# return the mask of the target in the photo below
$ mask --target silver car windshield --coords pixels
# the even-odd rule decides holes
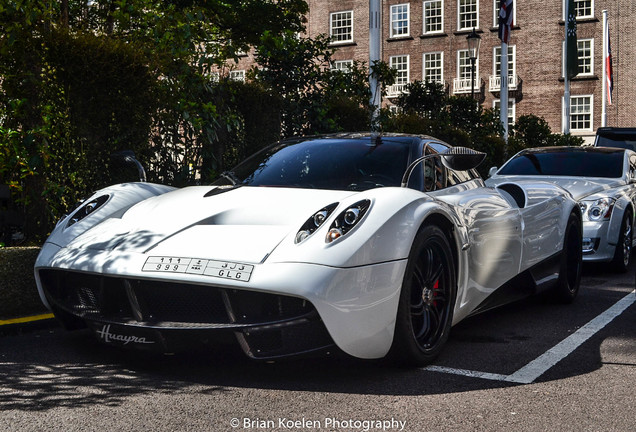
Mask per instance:
[[[510,161],[498,171],[497,175],[531,175],[591,177],[616,178],[622,178],[624,151],[604,152],[566,151],[556,151],[554,152],[534,152],[522,153]]]

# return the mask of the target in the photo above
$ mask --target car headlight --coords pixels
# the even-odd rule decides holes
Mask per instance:
[[[370,200],[362,200],[350,206],[344,211],[339,214],[331,225],[326,237],[326,242],[330,243],[345,235],[356,226],[366,213],[370,205]]]
[[[606,198],[601,198],[594,201],[590,201],[582,202],[579,204],[585,219],[596,222],[596,221],[607,220],[610,218],[616,200],[612,198]]]
[[[94,212],[105,203],[109,200],[109,195],[101,195],[101,196],[85,202],[72,214],[66,226],[67,228],[75,224]]]
[[[338,203],[333,203],[321,209],[312,215],[303,225],[297,233],[295,239],[296,244],[300,243],[313,234],[325,221],[330,215],[336,207],[337,207]]]

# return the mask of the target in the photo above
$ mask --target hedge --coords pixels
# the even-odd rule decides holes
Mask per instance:
[[[0,319],[8,319],[44,313],[48,312],[40,299],[36,286],[33,269],[40,247],[12,247],[10,248],[0,248]]]

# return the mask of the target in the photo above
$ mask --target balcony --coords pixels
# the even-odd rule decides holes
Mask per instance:
[[[499,92],[501,89],[501,76],[489,76],[489,92]],[[508,75],[508,90],[517,90],[519,79],[517,75]]]
[[[388,87],[387,92],[387,97],[390,98],[394,98],[399,96],[402,94],[407,93],[406,88],[408,84],[409,83],[403,83],[401,84],[395,84]]]
[[[453,83],[453,93],[458,94],[471,93],[472,88],[471,87],[471,82],[470,78],[454,78]],[[475,92],[481,92],[481,82],[479,78],[475,78],[473,82]]]

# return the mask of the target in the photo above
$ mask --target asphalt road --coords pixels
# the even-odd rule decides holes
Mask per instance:
[[[338,357],[280,362],[271,364],[250,362],[237,352],[194,352],[169,356],[114,350],[101,345],[88,332],[68,332],[55,328],[0,337],[0,431],[287,431],[511,431],[636,431],[636,339],[635,268],[623,276],[605,272],[604,266],[586,267],[579,297],[573,305],[559,306],[535,297],[467,320],[454,327],[449,344],[431,369],[398,369],[379,362],[367,362]]]

